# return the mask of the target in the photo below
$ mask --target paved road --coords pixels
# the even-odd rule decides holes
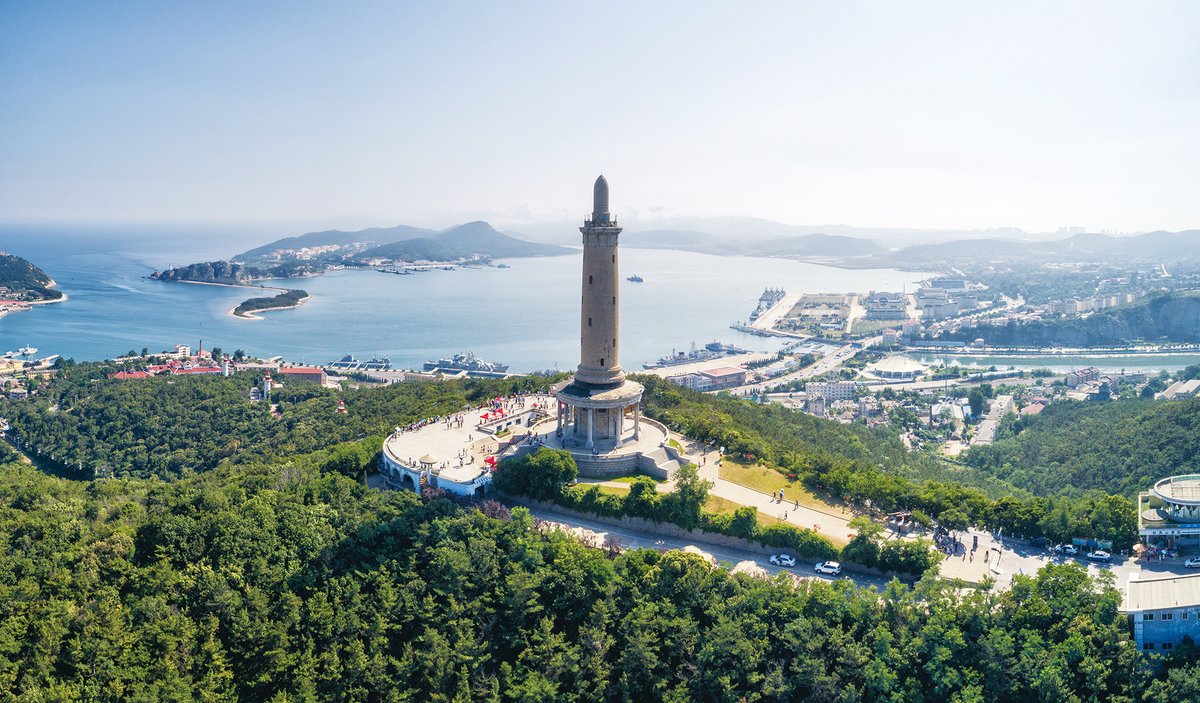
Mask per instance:
[[[983,444],[990,444],[994,441],[996,432],[1003,417],[1014,409],[1014,398],[1010,395],[997,395],[993,401],[989,410],[980,424],[971,442],[972,445]]]
[[[1114,573],[1118,588],[1123,588],[1132,574],[1143,572],[1143,564],[1133,558],[1116,555],[1111,563],[1098,563],[1087,561],[1083,551],[1075,557],[1052,553],[1048,548],[1030,546],[1024,542],[998,538],[991,533],[977,530],[969,530],[961,534],[961,540],[969,551],[964,554],[947,557],[943,562],[940,572],[943,577],[950,578],[960,577],[977,583],[988,575],[995,579],[997,588],[1006,590],[1010,585],[1015,574],[1032,575],[1049,563],[1075,562],[1085,566],[1094,575],[1103,570]],[[1146,567],[1155,571],[1178,573],[1188,573],[1182,566],[1182,559]],[[979,547],[972,560],[969,552],[973,536],[979,538]],[[988,560],[984,560],[984,554],[988,554]]]
[[[754,391],[762,391],[782,385],[794,380],[816,377],[834,370],[850,359],[857,355],[863,348],[881,343],[882,337],[878,336],[864,339],[857,344],[847,344],[826,355],[815,363],[798,371],[765,381],[737,388],[736,393],[740,395],[747,395]]]
[[[645,533],[537,508],[530,508],[531,514],[543,520],[565,526],[582,528],[596,533],[603,538],[610,535],[616,538],[621,549],[651,549],[661,551],[683,548],[690,545],[694,545],[707,552],[728,568],[742,561],[753,561],[772,574],[787,572],[799,576],[820,578],[831,582],[839,578],[817,574],[812,570],[816,560],[798,559],[797,567],[791,569],[773,566],[768,562],[768,555],[759,552],[714,545],[699,541]],[[862,586],[867,586],[880,590],[886,585],[887,579],[844,572],[843,576]]]

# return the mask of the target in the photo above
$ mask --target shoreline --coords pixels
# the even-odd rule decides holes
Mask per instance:
[[[289,289],[270,286],[230,283],[199,281],[178,280],[174,281],[161,281],[161,279],[153,279],[161,282],[170,283],[180,283],[224,287],[253,289],[256,290],[272,290],[280,292],[287,292]]]
[[[227,316],[242,320],[264,320],[265,318],[257,314],[258,313],[296,308],[302,305],[313,296],[309,294],[294,304],[257,309],[241,315],[235,312],[241,303],[226,312]],[[285,293],[292,289],[270,286],[246,284],[177,280],[175,281],[161,281],[167,283],[177,283],[257,290],[267,290]]]
[[[6,306],[0,309],[0,319],[11,313],[31,310],[33,305],[39,305],[59,303],[65,302],[69,300],[69,295],[63,291],[58,291],[62,295],[58,298],[54,299],[31,301],[20,301],[24,305],[30,306],[29,308],[25,308],[14,306]],[[57,283],[51,278],[45,287],[49,288],[56,289]]]
[[[264,320],[265,318],[258,314],[259,313],[281,310],[291,309],[299,307],[310,299],[313,295],[309,294],[299,300],[293,305],[276,306],[267,308],[262,308],[242,314],[236,313],[236,306],[227,311],[227,315],[234,318],[244,320]],[[285,292],[289,289],[281,289]]]

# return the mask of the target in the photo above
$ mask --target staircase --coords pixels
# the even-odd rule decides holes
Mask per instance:
[[[652,462],[656,471],[661,473],[660,478],[669,479],[680,466],[680,462],[671,456],[664,447],[658,447],[652,451],[643,454],[642,457],[648,462]]]

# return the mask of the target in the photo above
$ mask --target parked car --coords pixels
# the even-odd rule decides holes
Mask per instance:
[[[1185,561],[1184,567],[1188,568],[1200,568],[1200,557],[1195,557]]]
[[[830,561],[815,564],[815,572],[828,575],[839,575],[842,569],[838,562]]]
[[[790,555],[784,554],[776,554],[769,557],[769,562],[774,565],[784,567],[794,567],[796,563],[796,559]]]
[[[1055,551],[1059,553],[1073,556],[1079,553],[1079,548],[1070,544],[1060,544],[1055,547]]]
[[[1107,562],[1111,561],[1111,555],[1109,552],[1102,550],[1096,550],[1088,553],[1086,557],[1088,560],[1100,562]]]

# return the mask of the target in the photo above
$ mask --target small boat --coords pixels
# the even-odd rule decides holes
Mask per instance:
[[[34,347],[30,346],[24,346],[26,347],[21,347],[18,351],[20,355],[25,356],[30,356],[37,353],[38,349]]]
[[[628,277],[626,281],[635,282],[644,282],[644,279],[639,275],[635,274]]]
[[[497,264],[496,268],[501,269],[507,269],[511,268],[508,264],[502,263],[498,264]]]

